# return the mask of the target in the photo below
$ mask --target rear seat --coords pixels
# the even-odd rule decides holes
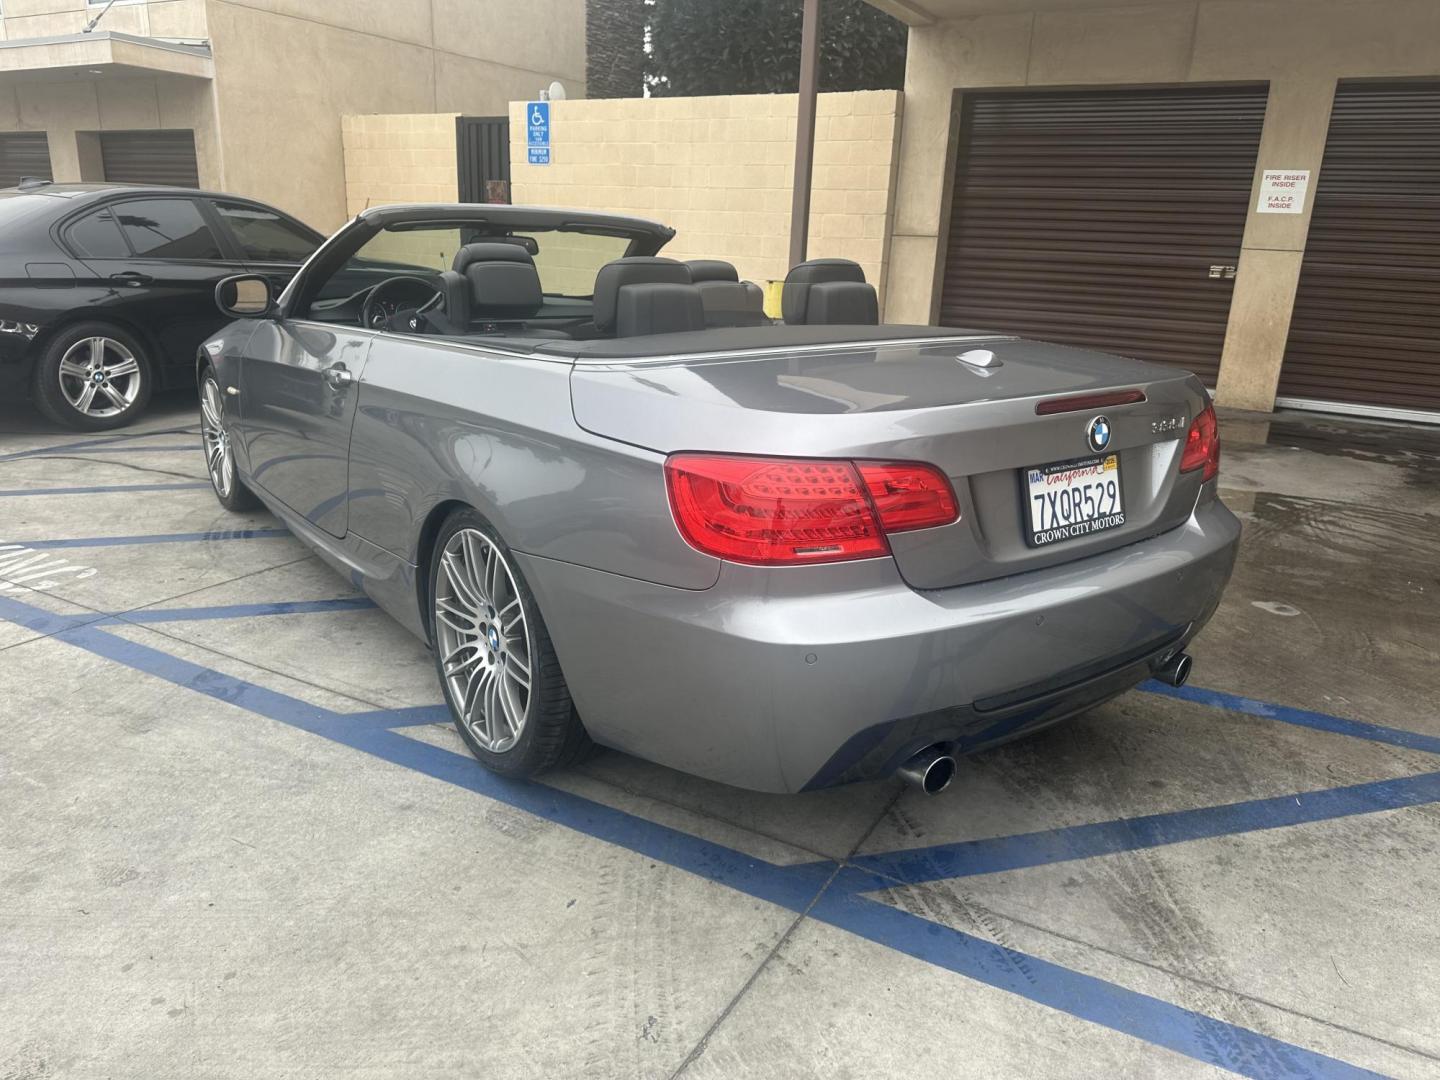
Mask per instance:
[[[878,299],[874,287],[866,283],[863,270],[858,263],[843,259],[817,259],[801,263],[792,268],[784,282],[782,296],[782,314],[785,324],[826,325],[878,325]]]
[[[606,263],[597,274],[593,300],[593,319],[596,330],[602,334],[625,337],[705,329],[705,312],[699,289],[692,283],[690,269],[683,262],[661,257],[628,257]]]
[[[769,322],[763,310],[764,297],[761,288],[752,282],[739,280],[737,271],[733,264],[721,260],[697,259],[686,263],[691,272],[692,279],[700,293],[707,327],[725,327],[763,325]]]

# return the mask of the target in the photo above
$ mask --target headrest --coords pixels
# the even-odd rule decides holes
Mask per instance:
[[[462,274],[468,282],[470,298],[469,311],[471,318],[514,319],[528,317],[537,313],[544,301],[542,287],[537,270],[527,257],[526,261],[475,261],[468,264]]]
[[[739,282],[738,273],[733,264],[722,260],[704,259],[687,260],[685,265],[690,269],[692,281],[697,284],[714,281],[723,282]]]
[[[533,257],[521,245],[502,241],[475,242],[462,246],[457,252],[452,263],[452,269],[461,273],[472,263],[482,261],[520,262],[533,264]]]
[[[699,291],[695,285],[677,283],[624,284],[617,291],[616,335],[622,337],[705,329],[705,314]]]
[[[818,284],[833,282],[848,282],[865,284],[864,272],[858,263],[843,259],[816,259],[798,264],[790,270],[785,279],[782,294],[782,317],[786,324],[804,324],[812,321],[808,316],[807,311],[812,288]]]
[[[878,300],[874,286],[859,282],[823,282],[810,286],[804,321],[808,325],[878,325]]]
[[[596,277],[593,301],[593,320],[597,330],[606,333],[616,330],[618,292],[622,287],[643,284],[691,284],[690,270],[685,264],[675,260],[659,257],[627,257],[611,261],[600,268]]]
[[[696,282],[695,287],[700,293],[704,309],[706,325],[712,327],[724,327],[765,325],[769,321],[764,312],[764,296],[759,286],[751,282],[708,280]]]

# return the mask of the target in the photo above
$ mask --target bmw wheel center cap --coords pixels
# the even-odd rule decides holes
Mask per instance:
[[[1088,444],[1091,450],[1097,453],[1105,451],[1111,443],[1111,426],[1108,418],[1102,415],[1096,417],[1089,422],[1086,431]]]

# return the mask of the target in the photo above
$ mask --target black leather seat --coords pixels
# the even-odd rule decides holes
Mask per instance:
[[[764,312],[764,292],[752,281],[740,281],[734,264],[720,260],[698,259],[686,261],[695,285],[700,292],[707,326],[722,327],[761,325],[770,322]]]
[[[593,319],[596,330],[601,334],[624,337],[705,329],[705,314],[700,292],[691,281],[690,269],[683,262],[661,257],[627,257],[606,263],[597,274],[593,300]]]
[[[858,263],[843,259],[817,259],[801,263],[791,269],[785,280],[782,295],[782,314],[785,324],[828,325],[878,325],[878,298],[873,286],[866,283],[863,270]]]
[[[501,242],[478,242],[462,246],[455,256],[450,270],[441,274],[448,320],[461,331],[488,323],[517,322],[536,316],[543,304],[544,298],[538,272],[528,251],[516,244]]]

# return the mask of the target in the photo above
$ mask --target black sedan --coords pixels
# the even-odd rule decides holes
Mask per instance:
[[[124,425],[142,412],[153,390],[193,383],[193,359],[200,343],[223,323],[213,301],[216,282],[239,271],[265,274],[279,290],[323,240],[321,234],[275,208],[244,198],[177,188],[28,181],[0,193],[0,397],[27,393],[45,416],[73,429],[100,430]]]

